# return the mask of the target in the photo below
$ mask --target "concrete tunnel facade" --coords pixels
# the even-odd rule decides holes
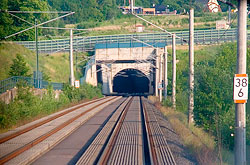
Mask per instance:
[[[89,62],[86,68],[85,73],[85,81],[95,86],[99,83],[103,84],[102,85],[102,93],[105,95],[117,94],[122,93],[137,93],[154,94],[156,86],[157,78],[157,69],[155,65],[156,61],[155,62],[156,57],[165,52],[165,43],[158,48],[149,47],[140,43],[133,45],[129,44],[129,45],[115,47],[111,43],[110,47],[105,44],[101,44],[96,46],[95,55]]]

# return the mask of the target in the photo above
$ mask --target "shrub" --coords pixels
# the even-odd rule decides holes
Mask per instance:
[[[201,50],[195,51],[195,70],[194,111],[194,117],[196,126],[198,126],[215,136],[215,140],[218,148],[223,146],[223,148],[232,150],[234,146],[234,135],[235,112],[235,107],[233,101],[233,79],[236,69],[236,60],[237,48],[236,43],[227,43],[217,46],[207,47]],[[177,58],[180,60],[177,64],[177,78],[176,110],[188,114],[188,64],[188,57],[189,56],[177,49]],[[250,104],[247,104],[246,115],[246,143],[250,145]],[[168,95],[170,97],[172,88],[171,81],[171,76],[169,79],[168,91]],[[250,63],[250,50],[247,53],[247,63]],[[168,66],[168,74],[172,76],[171,69],[171,63]],[[164,105],[171,106],[170,101],[163,101]],[[250,71],[250,65],[248,65],[246,70]]]
[[[6,103],[0,102],[0,128],[3,129],[9,128],[17,124],[24,123],[33,119],[38,116],[42,116],[50,114],[56,111],[60,108],[72,102],[77,102],[85,98],[91,99],[95,97],[102,97],[101,90],[101,86],[95,87],[88,84],[84,84],[78,89],[72,87],[68,85],[65,85],[63,91],[60,95],[59,99],[56,99],[54,93],[53,89],[50,84],[45,92],[44,90],[43,96],[35,96],[31,87],[25,85],[25,86],[18,85],[18,94],[14,101],[7,105]]]
[[[65,94],[70,100],[71,102],[75,102],[80,100],[84,98],[91,99],[95,97],[102,97],[101,88],[101,87],[99,84],[98,87],[95,87],[89,84],[85,83],[81,85],[80,88],[75,88],[68,85],[65,85],[63,89],[63,90]]]

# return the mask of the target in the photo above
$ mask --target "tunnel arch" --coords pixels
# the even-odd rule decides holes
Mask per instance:
[[[113,92],[120,93],[127,93],[131,94],[138,93],[149,93],[149,88],[150,82],[147,76],[141,71],[136,69],[130,68],[128,69],[124,69],[120,71],[114,76],[113,81]]]

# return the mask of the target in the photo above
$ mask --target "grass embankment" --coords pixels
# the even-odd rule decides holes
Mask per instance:
[[[0,133],[16,126],[18,126],[33,120],[52,113],[57,111],[62,108],[71,104],[74,104],[83,99],[89,99],[102,96],[100,87],[97,88],[87,84],[83,84],[79,89],[74,89],[68,86],[65,86],[62,93],[60,95],[59,99],[55,99],[54,94],[50,88],[43,94],[42,98],[33,94],[34,91],[29,87],[21,88],[23,87],[18,88],[18,94],[14,101],[7,105],[1,102],[0,103]],[[69,72],[69,57],[68,53],[58,53],[47,56],[43,54],[39,55],[39,70],[46,74],[52,82],[68,82]],[[36,58],[35,53],[23,47],[23,46],[12,43],[0,43],[0,81],[9,77],[9,71],[12,64],[12,60],[19,54],[24,57],[30,69],[30,75],[36,67]],[[82,73],[78,70],[76,73],[76,78],[80,77]],[[80,54],[77,59],[85,54]]]
[[[63,82],[65,83],[69,81],[69,53],[65,52],[66,53],[58,53],[49,55],[45,54],[40,54],[39,57],[39,70],[43,72],[45,74],[50,77],[50,81],[55,82]],[[16,58],[16,55],[19,54],[24,57],[30,69],[30,74],[32,75],[34,70],[36,69],[36,56],[34,52],[20,45],[18,45],[14,43],[1,43],[0,46],[0,81],[9,77],[9,73],[10,67],[14,58]],[[76,67],[74,67],[75,72],[76,74],[76,78],[78,79],[82,76],[82,72],[79,68],[76,72]],[[83,54],[78,53],[78,62],[81,57],[87,55],[82,53]]]
[[[75,104],[79,102],[87,99],[98,98],[102,97],[101,91],[101,87],[94,87],[88,84],[84,84],[79,88],[73,88],[69,86],[65,86],[62,93],[60,95],[56,100],[52,87],[44,91],[43,96],[35,96],[33,88],[27,87],[18,87],[18,94],[14,101],[9,104],[6,104],[0,101],[0,133],[24,124],[34,120],[50,114],[60,110],[71,105]]]
[[[186,147],[191,151],[192,155],[194,155],[199,163],[200,164],[214,164],[217,160],[216,161],[215,148],[215,141],[213,137],[204,131],[200,128],[193,126],[194,125],[190,126],[188,124],[187,117],[188,116],[183,113],[174,110],[168,107],[166,107],[162,106],[157,100],[159,99],[156,97],[152,96],[148,98],[154,102],[155,106],[159,109],[168,120],[175,131],[179,136],[183,142]]]
[[[145,33],[162,32],[155,27],[150,25],[142,20],[131,15],[123,15],[119,18],[113,19],[105,21],[99,22],[90,21],[88,22],[84,22],[77,24],[69,24],[64,26],[72,28],[88,29],[92,29],[88,32],[80,35],[87,36],[110,35],[123,34],[130,34],[135,33],[136,25],[140,24],[145,26]],[[189,15],[165,15],[163,16],[140,16],[160,27],[169,31],[180,31],[189,29]],[[195,30],[204,29],[215,29],[217,20],[227,20],[227,12],[221,13],[211,13],[207,12],[205,13],[200,13],[195,15]],[[61,36],[69,37],[69,31],[66,30],[61,33]],[[234,20],[231,27],[235,27],[237,22],[234,18],[234,14],[232,14],[232,20]],[[45,36],[41,39],[50,39]]]
[[[26,61],[33,61],[30,58],[34,56],[35,56],[34,53],[20,45],[14,44],[1,43],[0,46],[0,80],[2,80],[8,78],[9,78],[9,73],[10,67],[14,58],[16,58],[16,55],[19,54],[25,55],[25,57],[28,57]]]
[[[195,76],[194,105],[194,113],[195,125],[200,128],[209,133],[216,143],[214,150],[218,155],[218,160],[222,160],[226,164],[230,164],[234,161],[232,153],[234,146],[234,136],[235,108],[233,100],[233,79],[236,69],[236,58],[237,50],[236,43],[224,43],[219,45],[205,46],[197,46],[195,52]],[[176,102],[176,112],[172,113],[170,110],[166,115],[177,119],[183,123],[183,128],[185,125],[188,112],[188,97],[189,89],[188,91],[189,62],[188,47],[182,46],[177,46],[177,61]],[[246,112],[246,141],[248,147],[250,144],[250,105],[248,102]],[[169,83],[168,88],[168,96],[171,96],[172,94],[172,66],[171,62],[168,66]],[[171,98],[169,97],[168,99],[163,101],[163,105],[167,107],[171,107]],[[168,49],[169,55],[167,60],[172,61],[171,49]],[[179,122],[174,119],[170,119],[177,126]],[[249,63],[250,54],[248,50],[247,58]],[[250,71],[250,66],[248,66],[246,70]],[[184,113],[181,116],[180,113]]]
[[[160,30],[139,19],[134,16],[130,16],[126,15],[123,17],[106,21],[98,23],[94,22],[95,23],[88,22],[90,23],[81,23],[76,26],[79,28],[92,28],[91,32],[84,34],[87,35],[102,35],[123,34],[134,33],[136,28],[135,26],[138,24],[141,24],[145,26],[145,32],[153,32],[158,31]],[[189,26],[189,16],[187,15],[166,15],[164,16],[140,16],[142,17],[158,26],[165,29],[169,31],[173,31],[188,30]],[[195,18],[195,29],[205,29],[216,28],[216,21],[218,20],[222,20],[226,19],[227,13],[207,13],[203,15],[197,15]],[[234,25],[235,27],[236,23],[234,20],[233,27]]]

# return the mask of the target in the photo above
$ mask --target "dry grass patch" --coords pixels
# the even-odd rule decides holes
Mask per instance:
[[[193,125],[189,126],[187,120],[187,116],[181,112],[175,111],[173,109],[161,106],[161,105],[158,101],[157,103],[157,98],[153,97],[149,97],[150,100],[154,102],[155,106],[161,111],[171,124],[176,133],[179,135],[182,140],[184,144],[192,153],[196,158],[200,165],[201,164],[216,164],[217,160],[215,148],[215,142],[213,137],[207,133],[205,132],[200,128],[196,127]]]
[[[188,51],[189,50],[189,46],[187,45],[176,45],[176,50],[187,50]],[[196,50],[200,50],[204,48],[210,46],[208,45],[196,45],[194,49]],[[168,46],[167,45],[168,50],[172,50],[172,45]]]

